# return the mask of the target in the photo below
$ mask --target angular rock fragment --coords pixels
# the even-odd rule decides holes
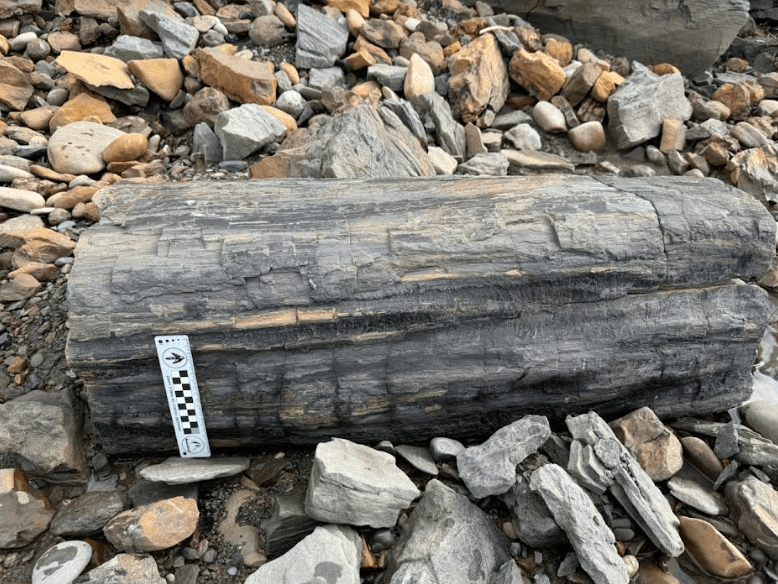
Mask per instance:
[[[753,477],[750,477],[727,488],[727,498],[734,509],[736,523],[739,530],[756,546],[762,550],[774,560],[778,560],[778,492],[768,484],[764,483]]]
[[[407,476],[395,466],[394,458],[389,454],[341,439],[336,438],[331,441],[317,446],[305,501],[305,509],[309,516],[321,521],[354,525],[369,525],[373,528],[394,526],[400,511],[408,506],[420,493]]]
[[[80,584],[103,584],[107,582],[114,584],[167,584],[166,580],[160,576],[156,562],[153,557],[121,553],[110,560],[91,570],[80,579]]]
[[[130,552],[156,551],[170,548],[192,535],[197,527],[199,516],[197,501],[182,497],[175,497],[123,512],[113,518],[104,528],[105,537],[119,550]]]
[[[106,48],[104,55],[122,60],[126,62],[133,60],[162,58],[164,54],[164,50],[162,44],[145,38],[127,35],[121,35],[114,40],[113,44]]]
[[[0,104],[15,110],[24,110],[30,98],[34,92],[34,88],[30,83],[25,73],[24,73],[6,61],[0,61]]]
[[[139,14],[141,21],[157,33],[162,43],[165,53],[172,58],[181,59],[190,54],[195,48],[199,39],[199,32],[195,27],[188,24],[181,19],[174,18],[165,13],[152,10],[141,10]]]
[[[14,469],[1,469],[0,477],[0,549],[9,549],[25,547],[37,539],[48,527],[51,520],[55,513],[47,498],[35,490],[28,482],[23,473]]]
[[[560,466],[548,464],[534,471],[530,480],[530,488],[539,494],[549,509],[558,525],[564,530],[574,549],[581,565],[594,581],[610,584],[626,584],[629,580],[626,568],[615,547],[615,537],[588,496]]]
[[[732,184],[754,196],[761,201],[778,202],[778,146],[774,143],[770,143],[763,147],[744,150],[734,155],[726,164],[726,171]]]
[[[568,473],[576,479],[583,486],[589,490],[598,494],[603,494],[613,482],[613,477],[611,472],[603,466],[596,456],[591,445],[575,440],[570,446],[567,468]]]
[[[196,49],[196,57],[200,66],[200,75],[203,82],[211,87],[219,90],[231,99],[241,103],[256,103],[262,105],[271,105],[275,102],[277,81],[273,73],[273,64],[268,62],[259,62],[233,56],[214,48]]]
[[[683,469],[668,480],[667,485],[671,493],[675,498],[689,506],[710,516],[726,515],[729,511],[722,496],[713,490],[713,483],[705,477],[698,471],[689,465],[685,465]]]
[[[521,542],[533,548],[545,548],[564,542],[566,538],[563,530],[556,522],[549,509],[539,494],[531,489],[528,481],[519,476],[514,484],[508,492],[499,497],[505,503],[509,510],[512,523],[518,538]]]
[[[270,143],[282,140],[286,134],[286,127],[275,117],[256,104],[248,103],[218,114],[214,123],[214,131],[220,140],[223,148],[223,159],[228,160],[242,160]]]
[[[546,152],[526,150],[522,151],[505,149],[500,151],[507,157],[509,164],[508,175],[515,175],[540,174],[551,173],[572,173],[575,169],[575,165],[564,157]]]
[[[610,423],[611,428],[622,443],[635,457],[643,469],[653,481],[658,482],[666,480],[680,470],[683,465],[682,448],[681,444],[677,437],[664,425],[650,408],[644,407]]]
[[[129,74],[126,63],[118,59],[103,55],[70,51],[63,51],[57,59],[56,63],[78,78],[94,87],[102,87],[107,86],[119,89],[132,89],[134,84]]]
[[[129,499],[124,493],[117,491],[93,491],[78,497],[62,508],[58,512],[51,522],[50,531],[53,535],[68,537],[81,537],[90,536],[100,532],[107,523],[117,515],[127,509],[129,505]]]
[[[528,456],[538,450],[551,434],[548,420],[543,416],[530,415],[523,418],[497,431],[485,442],[477,446],[467,448],[457,456],[457,465],[460,476],[472,494],[478,499],[507,492],[516,481],[516,466]]]
[[[427,93],[414,98],[411,102],[426,126],[428,122],[435,130],[436,137],[441,148],[459,160],[464,158],[466,151],[466,147],[464,127],[453,118],[449,104],[443,97],[436,93]]]
[[[506,176],[509,167],[509,163],[505,155],[500,152],[494,152],[492,153],[485,153],[477,154],[458,166],[457,171],[460,174],[467,174],[475,176]]]
[[[316,528],[317,522],[306,514],[302,494],[294,493],[289,495],[281,495],[275,498],[272,514],[268,520],[262,522],[262,528],[265,538],[265,551],[268,557],[272,559],[285,553]]]
[[[778,446],[758,433],[737,423],[734,427],[737,431],[739,452],[735,455],[736,460],[742,463],[760,466],[765,465],[778,465]],[[673,423],[673,427],[682,430],[693,431],[700,434],[714,437],[727,425],[719,422],[709,422],[688,418],[682,418]]]
[[[507,539],[494,525],[484,512],[470,502],[464,495],[458,494],[434,478],[427,485],[423,496],[415,508],[398,541],[389,551],[387,572],[390,584],[435,583],[469,582],[473,584],[487,584],[493,574],[510,558],[506,552],[508,545]]]
[[[177,457],[172,457],[161,463],[148,466],[140,471],[140,476],[148,481],[163,482],[170,485],[186,484],[219,478],[233,476],[244,471],[249,467],[250,459],[246,457],[234,457],[199,459],[184,459]]]
[[[344,55],[348,38],[348,30],[346,26],[302,3],[298,8],[297,19],[297,35],[295,64],[298,68],[325,67],[332,66],[338,58]]]
[[[566,78],[565,72],[554,58],[542,52],[529,53],[524,48],[518,48],[510,61],[508,71],[511,78],[539,100],[548,100],[558,92],[564,85]]]

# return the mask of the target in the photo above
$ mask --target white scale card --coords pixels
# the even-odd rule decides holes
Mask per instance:
[[[209,457],[210,451],[195,374],[188,336],[156,336],[154,340],[157,351],[173,423],[181,456],[186,458]]]

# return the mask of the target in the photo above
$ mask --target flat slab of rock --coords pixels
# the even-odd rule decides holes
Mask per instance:
[[[349,34],[347,27],[324,14],[307,5],[303,4],[298,8],[297,17],[297,35],[295,64],[298,68],[327,67],[334,65],[335,61],[345,53]]]
[[[118,491],[93,491],[76,498],[67,505],[60,509],[52,521],[49,530],[53,535],[68,537],[79,537],[90,536],[100,532],[107,523],[130,506],[129,498],[123,493]]]
[[[56,63],[81,80],[94,87],[102,87],[107,86],[119,89],[133,89],[135,86],[130,75],[126,63],[113,57],[86,52],[63,51],[58,57]]]
[[[39,193],[32,191],[8,187],[0,187],[0,207],[4,207],[10,209],[23,212],[28,212],[45,205],[45,200]]]
[[[341,439],[336,438],[331,441],[317,446],[305,501],[306,513],[311,517],[321,521],[354,525],[369,525],[374,528],[395,526],[400,510],[407,508],[420,493],[411,480],[396,466],[394,457],[387,453]]]
[[[163,482],[170,485],[186,484],[226,477],[233,476],[242,472],[249,468],[250,458],[246,457],[215,458],[199,459],[184,459],[177,457],[171,457],[162,463],[146,467],[140,471],[140,476],[148,481]]]

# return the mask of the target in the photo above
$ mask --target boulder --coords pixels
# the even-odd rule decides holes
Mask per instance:
[[[774,560],[778,560],[778,492],[769,484],[764,483],[752,476],[742,481],[727,485],[727,497],[734,512],[737,527],[750,540],[752,544],[759,548]]]
[[[616,435],[624,445],[636,458],[643,469],[653,481],[660,482],[668,479],[680,470],[683,465],[682,447],[678,438],[664,425],[650,408],[644,407],[614,421],[610,425]]]
[[[69,124],[60,128],[54,132],[49,140],[47,149],[49,161],[54,170],[61,173],[67,173],[76,175],[98,173],[106,167],[102,154],[115,139],[125,135],[121,130],[92,122],[81,121]]]
[[[221,113],[216,116],[214,124],[214,132],[221,142],[223,149],[223,160],[242,160],[258,150],[273,142],[280,142],[286,135],[286,127],[274,116],[267,112],[259,105],[252,103],[248,103]]]
[[[345,54],[348,37],[348,31],[347,27],[324,14],[305,4],[301,4],[298,8],[297,19],[297,35],[295,64],[298,68],[327,67],[334,65],[336,60]]]
[[[220,90],[228,97],[240,103],[256,103],[262,105],[271,105],[275,102],[276,96],[277,81],[274,75],[274,65],[269,62],[262,62],[236,57],[215,48],[196,49],[196,56],[200,66],[200,75],[203,82],[213,88]]]
[[[136,508],[118,514],[106,524],[103,530],[106,538],[120,551],[134,552],[157,551],[172,547],[192,535],[198,525],[199,513],[196,501],[185,497],[175,497]]]

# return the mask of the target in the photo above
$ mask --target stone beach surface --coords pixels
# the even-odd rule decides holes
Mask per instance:
[[[717,18],[723,32],[706,47],[673,44],[673,55],[643,63],[530,25],[531,13],[509,13],[481,1],[470,7],[453,0],[332,0],[310,6],[294,0],[0,0],[0,393],[0,582],[9,584],[274,582],[490,584],[731,582],[761,584],[778,583],[778,395],[702,419],[661,420],[647,407],[610,421],[591,411],[552,427],[542,412],[517,420],[471,444],[443,435],[426,444],[355,444],[343,438],[320,444],[316,451],[294,449],[195,460],[106,457],[91,427],[84,386],[65,360],[68,279],[76,242],[102,212],[92,197],[112,183],[240,181],[270,178],[369,178],[443,175],[500,176],[551,173],[638,177],[679,175],[716,177],[753,195],[778,217],[778,12],[769,1],[736,2],[712,2],[700,22]],[[757,361],[765,376],[778,374],[772,327]],[[778,285],[778,262],[758,280],[771,293]],[[700,63],[702,54],[721,55],[716,62]]]

